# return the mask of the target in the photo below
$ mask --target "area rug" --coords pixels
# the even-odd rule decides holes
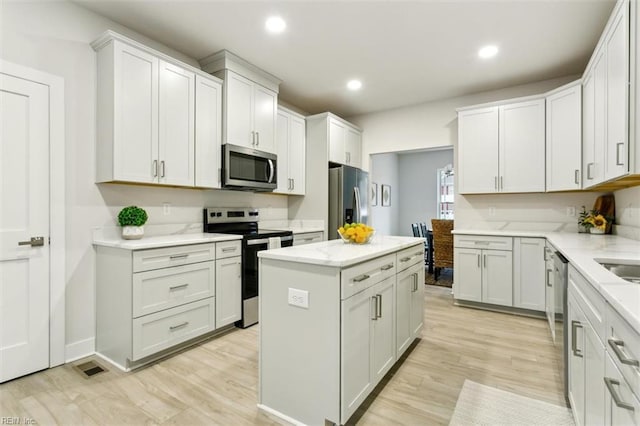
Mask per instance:
[[[446,268],[441,270],[440,274],[437,281],[434,278],[433,274],[429,274],[425,268],[425,285],[433,285],[447,287],[451,288],[453,283],[453,269]]]
[[[466,379],[460,393],[449,426],[478,425],[544,425],[573,426],[574,422],[570,409],[519,395],[480,384]]]

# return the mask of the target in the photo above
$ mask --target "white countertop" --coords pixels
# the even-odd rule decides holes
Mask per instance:
[[[460,235],[482,235],[524,237],[536,237],[545,238],[568,259],[571,263],[636,331],[640,333],[640,284],[630,283],[612,273],[597,262],[597,261],[619,263],[640,264],[640,241],[629,239],[614,235],[599,235],[572,233],[526,231],[511,231],[475,230],[456,229],[452,233]]]
[[[93,245],[135,250],[185,245],[218,242],[243,239],[241,235],[206,233],[188,233],[186,234],[179,234],[159,236],[144,237],[138,240],[126,240],[119,238],[99,237],[95,237],[93,241]]]
[[[341,240],[333,240],[259,252],[258,257],[264,259],[271,259],[278,260],[343,268],[416,245],[425,243],[423,238],[392,236],[375,236],[370,243],[361,245],[345,243]]]

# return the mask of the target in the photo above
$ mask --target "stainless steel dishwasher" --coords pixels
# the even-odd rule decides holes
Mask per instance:
[[[556,251],[553,256],[554,266],[553,288],[555,299],[555,345],[559,359],[562,359],[561,372],[563,379],[565,400],[569,406],[568,391],[568,355],[565,349],[568,344],[568,327],[567,323],[568,317],[567,298],[568,276],[568,261],[560,252]]]

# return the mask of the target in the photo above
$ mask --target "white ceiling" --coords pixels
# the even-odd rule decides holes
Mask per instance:
[[[83,6],[196,59],[200,59],[222,49],[227,49],[283,80],[279,95],[281,99],[311,113],[330,111],[345,117],[573,74],[582,72],[613,8],[615,0],[493,0],[353,1],[205,1],[170,0],[156,1],[114,1],[76,0]],[[264,20],[272,14],[280,14],[287,22],[286,33],[271,36],[264,31]],[[479,60],[476,50],[488,43],[499,45],[500,53],[493,60]],[[348,92],[344,86],[350,78],[361,78],[364,87],[358,92]]]

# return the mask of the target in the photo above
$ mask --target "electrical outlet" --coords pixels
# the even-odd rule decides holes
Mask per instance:
[[[301,290],[292,288],[288,288],[288,301],[289,305],[296,306],[308,309],[309,305],[309,296],[308,291]]]
[[[575,217],[576,213],[576,211],[575,206],[567,206],[566,209],[566,216],[573,217]]]
[[[163,204],[163,214],[166,215],[170,215],[171,205],[170,203],[166,202],[164,203]]]
[[[496,211],[495,207],[491,206],[493,207],[489,207],[489,216],[495,216],[496,212]]]

